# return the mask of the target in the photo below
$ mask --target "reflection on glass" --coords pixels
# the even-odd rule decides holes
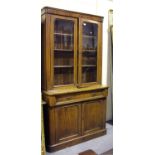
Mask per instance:
[[[61,19],[56,19],[54,25],[54,64],[54,84],[57,85],[62,85],[71,84],[73,83],[73,79],[74,61],[74,56],[73,45],[74,39],[73,41],[74,35],[74,25],[73,21]]]
[[[84,22],[82,26],[83,27],[82,42],[82,50],[83,48],[82,57],[82,83],[95,82],[97,79],[97,38],[98,28],[97,24],[90,23],[86,22]]]

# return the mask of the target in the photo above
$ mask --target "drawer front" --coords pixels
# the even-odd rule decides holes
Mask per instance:
[[[68,103],[73,101],[73,102],[92,99],[98,97],[106,97],[108,94],[108,89],[103,89],[105,90],[100,90],[85,92],[74,93],[70,94],[58,95],[56,97],[56,104],[63,104]]]

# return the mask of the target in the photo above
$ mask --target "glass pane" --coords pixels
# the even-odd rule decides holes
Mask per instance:
[[[86,22],[84,22],[82,26],[83,26],[82,47],[82,83],[95,82],[97,81],[97,34],[98,28],[97,24],[90,23]]]
[[[71,84],[75,81],[73,81],[74,73],[74,49],[73,51],[74,44],[73,46],[74,40],[74,25],[73,21],[60,19],[56,19],[54,25],[54,85],[62,85]]]

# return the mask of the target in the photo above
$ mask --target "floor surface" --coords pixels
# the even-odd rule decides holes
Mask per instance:
[[[113,155],[113,150],[114,149],[110,150],[100,155]]]
[[[106,126],[107,130],[107,134],[98,138],[93,139],[86,142],[81,143],[70,147],[68,147],[62,150],[51,153],[48,153],[47,151],[46,155],[78,155],[78,153],[83,152],[83,151],[91,149],[92,150],[96,152],[97,154],[98,155],[104,155],[103,153],[108,151],[112,149],[113,147],[113,126],[107,123]],[[112,155],[110,152],[109,154],[105,154],[108,155]]]

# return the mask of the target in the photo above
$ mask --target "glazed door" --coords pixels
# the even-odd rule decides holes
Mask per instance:
[[[59,86],[72,85],[76,85],[77,81],[77,69],[76,71],[77,63],[77,20],[73,18],[58,16],[53,16],[52,15],[51,20],[53,26],[52,29],[51,38],[54,38],[52,39],[51,48],[51,60],[52,66],[51,68],[53,81],[52,85],[55,87]]]
[[[97,83],[101,83],[101,58],[102,60],[101,52],[102,48],[101,50],[102,38],[101,39],[102,34],[102,27],[100,22],[98,22],[90,20],[80,19],[79,26],[79,59],[78,64],[79,62],[78,75],[78,82],[79,86],[83,86]]]

